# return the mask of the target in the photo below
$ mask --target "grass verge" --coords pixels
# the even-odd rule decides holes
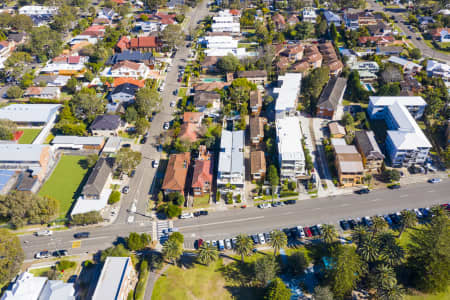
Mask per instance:
[[[41,268],[38,268],[27,271],[37,277],[43,276],[47,276],[48,271],[52,270],[51,269],[51,267],[45,267]]]
[[[19,128],[18,130],[22,131],[24,132],[18,142],[20,144],[31,144],[41,131],[41,129],[29,128]]]

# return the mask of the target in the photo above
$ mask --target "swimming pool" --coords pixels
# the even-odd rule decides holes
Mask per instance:
[[[222,78],[202,78],[201,81],[205,83],[220,82],[224,82],[226,81]]]

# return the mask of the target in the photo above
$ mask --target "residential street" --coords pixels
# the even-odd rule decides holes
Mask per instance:
[[[413,32],[408,29],[406,25],[402,23],[403,19],[402,14],[405,13],[405,9],[400,8],[398,9],[389,9],[383,10],[384,8],[373,0],[368,0],[370,7],[376,11],[383,12],[390,16],[395,16],[396,20],[398,20],[397,26],[408,36],[412,36],[411,43],[416,47],[420,49],[423,55],[431,58],[441,60],[445,62],[450,62],[450,55],[445,53],[439,52],[431,48],[422,40],[418,40],[415,38],[422,35]]]
[[[174,221],[174,227],[178,228],[185,236],[185,248],[192,248],[194,240],[200,238],[207,240],[229,238],[241,233],[249,233],[265,232],[275,229],[303,225],[310,225],[320,223],[331,223],[336,224],[339,219],[344,218],[370,216],[398,211],[408,208],[427,207],[437,204],[449,202],[450,186],[450,179],[445,179],[441,183],[433,185],[429,183],[412,184],[397,190],[376,190],[367,195],[345,195],[299,201],[294,205],[267,209],[251,208],[242,209],[238,208],[226,211],[212,212],[207,216],[198,218]],[[126,236],[131,232],[152,232],[152,222],[148,221],[125,225],[120,223],[105,227],[83,228],[72,230],[56,232],[50,237],[38,237],[30,235],[20,236],[26,259],[32,259],[35,253],[46,249],[53,251],[59,249],[67,249],[70,254],[79,254],[87,252],[94,252],[109,247],[117,238]],[[89,238],[81,240],[81,245],[77,248],[72,248],[73,234],[82,231],[89,231],[91,234]]]

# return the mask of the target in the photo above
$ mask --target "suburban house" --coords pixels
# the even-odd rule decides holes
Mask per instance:
[[[18,175],[16,184],[15,189],[18,191],[34,193],[38,192],[41,183],[37,177],[38,176],[34,176],[27,171],[23,171]]]
[[[14,48],[15,43],[13,42],[4,41],[0,41],[0,62],[2,62],[7,59],[14,49],[15,47]]]
[[[27,33],[25,32],[13,32],[9,34],[8,35],[8,41],[13,42],[17,45],[24,44],[27,38]]]
[[[86,42],[90,44],[95,44],[100,40],[103,38],[105,31],[106,27],[102,25],[92,25],[83,32],[78,35],[74,37],[70,40],[69,45],[74,46],[80,43],[84,43]]]
[[[302,21],[305,22],[314,24],[316,23],[317,15],[314,8],[310,7],[309,7],[302,9]]]
[[[420,119],[423,115],[425,108],[427,104],[423,98],[419,96],[369,96],[369,103],[367,111],[370,117],[371,118],[380,119],[384,118],[386,108],[392,105],[397,102],[406,107],[411,114],[415,119]]]
[[[21,170],[28,170],[41,181],[43,180],[51,168],[55,161],[55,156],[50,146],[37,144],[0,144],[0,169]]]
[[[129,51],[122,51],[124,52],[117,53],[108,58],[106,65],[114,65],[120,62],[124,61],[128,61],[136,63],[143,63],[147,65],[154,65],[154,58],[151,52]]]
[[[140,88],[143,88],[145,85],[145,81],[143,80],[139,80],[131,78],[125,77],[118,77],[114,78],[112,83],[111,86],[113,88],[125,83],[129,83],[134,85]]]
[[[58,135],[53,138],[54,139],[50,142],[54,149],[66,149],[87,150],[91,150],[100,151],[105,143],[105,138],[101,136],[86,136],[88,137],[80,136],[74,136]]]
[[[342,18],[337,14],[331,11],[327,10],[324,12],[324,16],[326,20],[328,25],[331,26],[331,24],[334,24],[336,28],[340,26],[341,26],[342,20]]]
[[[354,145],[347,145],[344,139],[332,139],[332,144],[334,149],[335,155],[335,164],[337,171],[340,184],[345,187],[349,187],[357,185],[362,184],[364,175],[364,169],[361,156]]]
[[[201,40],[202,44],[206,44],[207,48],[204,53],[208,56],[217,57],[221,57],[230,54],[240,57],[246,56],[246,49],[243,47],[239,47],[239,40],[234,38],[230,34],[224,33],[220,33],[220,35],[216,33],[213,35],[209,35],[205,37]]]
[[[421,117],[426,105],[425,101],[420,97],[370,97],[369,107],[368,110],[370,118],[375,119],[384,119],[387,126],[386,149],[387,154],[393,167],[407,167],[416,164],[422,164],[426,162],[429,151],[432,146],[423,132],[414,120]],[[381,104],[385,104],[382,108]]]
[[[328,128],[330,132],[330,137],[333,138],[344,138],[346,134],[346,131],[344,126],[340,125],[337,121],[333,121],[328,123]]]
[[[144,52],[150,52],[154,50],[158,50],[160,48],[160,44],[161,44],[156,36],[147,36],[143,37],[131,38],[128,47],[128,49],[132,50],[136,50]]]
[[[67,76],[80,75],[86,71],[85,63],[88,63],[89,57],[85,56],[72,56],[62,55],[52,59],[52,60],[48,62],[44,68],[42,68],[40,72],[43,74],[52,75],[63,75]]]
[[[298,98],[300,91],[302,75],[298,73],[285,73],[287,74],[278,77],[278,81],[282,84],[279,88],[274,88],[273,93],[276,94],[276,100],[275,109],[276,119],[294,115],[296,111]]]
[[[399,55],[405,50],[400,46],[377,46],[376,50],[376,54],[379,55],[389,56],[394,55]]]
[[[47,75],[41,74],[43,75],[39,75],[33,79],[33,83],[35,86],[60,87],[66,86],[69,80],[70,80],[71,76],[61,75]]]
[[[254,117],[250,117],[249,128],[250,126],[250,140],[252,145],[259,145],[262,141],[264,137],[264,126],[267,122],[267,120],[266,119],[261,117],[256,116]]]
[[[263,151],[252,151],[250,154],[251,174],[252,180],[264,180],[266,173],[266,167],[265,152]]]
[[[56,6],[45,6],[29,5],[25,5],[27,6],[23,6],[18,9],[19,14],[23,15],[32,16],[51,16],[56,15],[58,11],[58,7]]]
[[[91,300],[101,300],[105,299],[118,300],[126,300],[130,291],[132,291],[137,281],[137,276],[130,257],[107,257],[104,264],[99,278],[93,295]]]
[[[114,159],[101,157],[98,160],[89,176],[87,181],[82,190],[81,195],[76,201],[74,206],[71,211],[72,216],[77,214],[86,213],[92,211],[100,211],[106,207],[109,197],[112,191],[110,188],[112,177],[114,163]]]
[[[274,24],[277,31],[283,31],[286,27],[286,21],[283,15],[282,15],[278,13],[272,16],[272,20]]]
[[[352,30],[356,30],[360,27],[364,26],[375,25],[377,24],[377,20],[375,16],[370,12],[366,11],[361,11],[347,10],[344,14],[344,21],[347,28],[348,29]]]
[[[448,88],[450,88],[450,64],[446,64],[433,60],[428,60],[426,71],[427,71],[428,76],[433,77],[438,77],[442,78],[442,79]]]
[[[245,131],[230,131],[223,129],[222,131],[220,147],[217,180],[217,186],[221,193],[225,193],[230,192],[239,194],[244,191],[245,179],[244,147],[245,143]],[[232,189],[233,185],[237,189]]]
[[[298,61],[302,59],[303,57],[305,47],[301,44],[295,44],[293,45],[289,45],[280,52],[280,56],[282,56],[286,57],[292,62]]]
[[[228,9],[219,12],[218,15],[213,17],[213,20],[211,26],[212,32],[221,32],[240,33],[240,26],[239,17],[236,17],[232,15]]]
[[[302,141],[303,135],[302,135],[298,118],[294,117],[284,117],[286,118],[276,119],[276,129],[277,139],[278,157],[280,169],[280,179],[283,180],[285,179],[294,180],[298,179],[305,175],[305,158],[303,150]]]
[[[220,104],[221,106],[220,98],[220,94],[214,91],[199,91],[194,94],[193,104],[196,109],[197,110],[204,113],[206,115],[217,115],[220,110]]]
[[[290,15],[286,21],[286,22],[288,25],[293,26],[300,22],[299,18],[294,14],[293,14],[291,15]]]
[[[120,116],[116,115],[98,115],[92,123],[89,128],[90,132],[95,136],[116,136],[118,135],[118,131],[122,128],[122,123],[120,119]]]
[[[1,300],[54,300],[58,299],[65,300],[75,300],[75,291],[73,283],[65,283],[60,280],[48,280],[48,277],[35,276],[31,273],[27,272],[23,272],[17,276],[14,282],[2,295]]]
[[[357,70],[362,81],[372,81],[377,79],[378,78],[377,74],[379,70],[379,66],[376,62],[372,61],[363,61],[359,62],[356,62],[350,65],[352,70]]]
[[[202,120],[204,116],[205,115],[201,112],[185,112],[183,116],[183,123],[180,128],[180,131],[178,136],[180,140],[186,140],[184,141],[194,142],[196,141],[198,137],[198,133],[197,133],[200,128]]]
[[[391,44],[395,41],[395,37],[389,35],[387,36],[360,36],[358,39],[358,44],[361,46],[369,46],[376,45],[381,47],[382,46],[387,46]],[[398,49],[400,48],[396,48],[394,49]],[[402,51],[398,52],[401,53],[401,52]]]
[[[111,93],[111,98],[112,102],[117,104],[127,102],[134,101],[135,97],[136,94],[139,89],[139,87],[133,84],[127,83],[125,83],[115,87]]]
[[[56,87],[40,87],[34,86],[26,89],[24,93],[24,97],[29,97],[47,99],[59,99],[61,95],[60,88]]]
[[[329,67],[331,76],[335,76],[339,75],[343,68],[343,64],[342,63],[337,56],[335,49],[332,43],[331,42],[327,42],[319,45],[318,47],[323,59],[322,64],[326,65]]]
[[[260,113],[262,106],[262,96],[260,91],[258,90],[254,91],[251,91],[250,94],[249,106],[251,115],[254,116],[260,115],[258,114]]]
[[[414,74],[421,71],[422,70],[422,66],[406,59],[395,56],[391,56],[388,61],[388,62],[399,65],[402,67],[404,73],[407,74]]]
[[[381,171],[381,167],[384,160],[384,156],[381,151],[375,139],[373,131],[355,131],[355,144],[358,150],[361,155],[364,167],[364,171],[367,173],[378,173]]]
[[[340,120],[343,114],[342,101],[343,97],[347,84],[347,79],[342,77],[332,77],[329,81],[323,90],[317,104],[317,108],[316,115],[319,117],[326,118],[334,120]]]
[[[172,192],[179,192],[184,195],[188,170],[190,163],[190,152],[184,152],[186,153],[172,154],[170,155],[162,187],[162,189],[166,195]]]
[[[194,196],[198,196],[209,195],[211,191],[212,184],[213,178],[213,162],[211,154],[207,151],[205,146],[201,145],[199,148],[199,157],[195,160],[191,186],[192,190]]]
[[[137,79],[146,79],[149,74],[149,69],[145,64],[141,63],[136,63],[129,61],[121,61],[110,68],[109,73],[108,71],[105,75],[113,77],[131,77]]]
[[[379,19],[378,19],[376,24],[368,25],[367,28],[369,32],[372,36],[384,36],[392,33],[392,30],[390,26],[386,24],[383,20]]]
[[[253,71],[239,71],[237,74],[238,78],[245,78],[249,81],[255,84],[260,85],[265,85],[267,82],[267,71],[263,70],[257,70]]]
[[[434,40],[442,43],[449,42],[450,42],[450,28],[436,28],[431,31],[431,35],[433,39]]]
[[[201,63],[202,72],[214,72],[217,70],[216,65],[218,61],[219,57],[217,56],[206,56],[202,62]]]

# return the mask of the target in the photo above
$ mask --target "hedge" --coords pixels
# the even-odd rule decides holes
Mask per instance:
[[[38,98],[30,97],[29,99],[29,103],[37,103],[55,104],[59,104],[63,102],[63,101],[56,99],[52,99]]]
[[[146,260],[141,261],[140,271],[139,280],[136,286],[135,291],[134,299],[137,300],[141,300],[144,298],[146,286],[147,286],[148,274],[149,276],[148,268],[148,264]]]
[[[118,191],[113,191],[110,195],[108,200],[108,204],[114,204],[120,201],[121,195],[122,194]]]
[[[281,191],[280,194],[280,198],[292,196],[298,196],[298,192],[290,191]]]
[[[70,224],[75,225],[81,225],[96,224],[102,221],[103,219],[99,212],[97,211],[93,211],[85,213],[72,215],[72,220],[71,218]]]

